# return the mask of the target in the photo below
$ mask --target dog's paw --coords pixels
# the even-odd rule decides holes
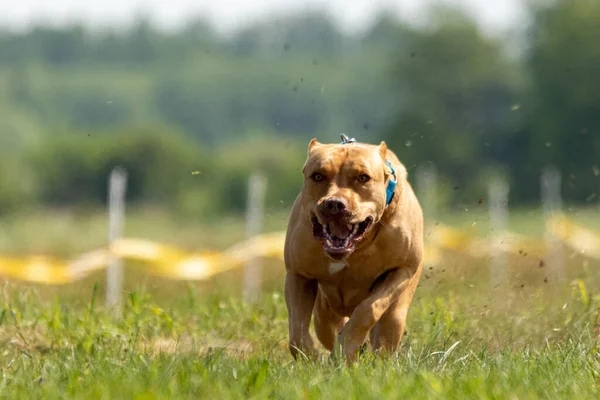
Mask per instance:
[[[339,339],[334,346],[330,354],[330,360],[336,363],[344,362],[348,365],[350,365],[357,361],[360,350],[363,346],[354,346],[347,344],[343,344]]]
[[[294,359],[298,361],[303,360],[314,360],[318,358],[319,353],[314,346],[301,346],[290,343],[288,346],[290,352]]]

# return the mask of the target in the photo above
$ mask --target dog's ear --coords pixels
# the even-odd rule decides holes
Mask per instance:
[[[318,142],[316,138],[313,138],[310,142],[308,147],[308,151],[309,153],[315,148],[322,145]]]
[[[387,146],[385,142],[386,141],[382,141],[378,147],[380,155],[383,160],[386,160],[387,156]]]

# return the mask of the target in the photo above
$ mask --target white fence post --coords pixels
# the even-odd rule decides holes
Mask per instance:
[[[425,242],[431,241],[432,229],[435,223],[437,203],[437,171],[434,163],[429,162],[424,164],[419,165],[416,171],[416,189],[419,201],[422,207],[424,215],[424,238]],[[427,255],[425,258],[427,266],[433,263],[429,261]]]
[[[265,176],[260,173],[253,173],[250,177],[249,181],[247,205],[247,214],[246,235],[248,239],[261,233],[263,225],[264,213],[264,205],[267,180]],[[260,295],[262,278],[262,265],[258,259],[252,259],[246,265],[244,269],[244,291],[243,295],[246,301],[256,301]]]
[[[111,172],[109,180],[109,196],[108,201],[109,225],[108,238],[109,246],[122,236],[125,216],[125,200],[127,181],[127,173],[125,169],[121,167],[115,167]],[[107,280],[106,305],[109,309],[119,304],[122,290],[123,277],[122,262],[118,257],[111,256],[111,260],[107,270]]]
[[[546,247],[547,262],[550,278],[555,283],[563,282],[565,278],[565,274],[564,265],[565,261],[563,243],[549,230],[549,223],[551,216],[562,213],[561,182],[561,175],[559,170],[553,166],[548,166],[543,169],[541,180],[541,191],[542,203],[546,228],[544,236]]]
[[[421,164],[417,169],[416,181],[417,191],[419,195],[419,200],[422,205],[426,220],[431,223],[435,220],[437,203],[437,171],[435,165],[432,163],[427,163],[425,164]]]
[[[495,289],[506,290],[508,283],[508,269],[509,261],[506,253],[502,247],[509,244],[503,244],[504,234],[508,229],[509,219],[509,210],[508,206],[509,192],[509,187],[506,181],[501,178],[495,178],[490,184],[488,192],[489,200],[489,216],[490,238],[490,269],[489,273],[491,289]]]

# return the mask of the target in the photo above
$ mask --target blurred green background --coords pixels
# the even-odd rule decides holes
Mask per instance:
[[[239,297],[246,288],[243,269],[230,270],[205,281],[168,280],[149,274],[144,263],[126,260],[119,308],[104,309],[107,281],[104,269],[68,285],[44,285],[0,279],[0,345],[3,363],[0,391],[16,398],[162,398],[308,398],[477,398],[599,398],[600,260],[594,250],[600,228],[600,12],[599,0],[402,0],[371,0],[370,5],[426,4],[419,19],[382,12],[363,30],[347,30],[341,20],[356,17],[368,0],[224,1],[241,8],[230,14],[249,23],[227,33],[223,21],[207,12],[171,30],[157,22],[185,13],[183,6],[218,4],[202,0],[6,1],[0,4],[0,261],[5,270],[16,270],[10,259],[43,253],[65,260],[108,244],[107,189],[110,171],[119,164],[128,170],[125,236],[158,241],[184,250],[224,249],[245,238],[248,178],[255,170],[268,177],[263,231],[285,230],[289,211],[302,182],[301,170],[310,138],[337,143],[341,132],[370,144],[385,140],[407,166],[410,181],[418,184],[421,168],[436,165],[435,197],[418,189],[430,227],[455,228],[461,249],[441,247],[438,262],[425,265],[400,351],[388,359],[366,359],[358,369],[344,369],[323,360],[313,364],[292,363],[287,348],[287,314],[282,293],[285,270],[280,260],[262,259],[261,297],[255,305]],[[544,234],[546,213],[540,201],[540,173],[549,164],[561,171],[562,210],[571,221],[591,230],[566,243]],[[510,183],[508,230],[523,234],[512,253],[474,252],[459,236],[476,236],[485,244],[495,245],[500,224],[490,222],[488,188],[498,175]],[[525,18],[500,31],[472,10],[477,3],[493,15],[511,3],[524,5]],[[140,17],[117,28],[117,21],[132,4],[158,8],[154,18]],[[110,24],[61,22],[60,10],[75,17],[87,7]],[[507,287],[495,287],[492,279],[498,266],[506,268]],[[266,4],[289,12],[251,19]],[[29,278],[42,278],[46,271],[30,258]],[[228,356],[228,345],[251,345],[251,349]],[[16,28],[11,22],[20,18],[31,23]],[[309,10],[318,2],[331,12]]]
[[[300,171],[309,139],[316,137],[323,142],[337,142],[341,132],[366,142],[386,141],[406,165],[413,180],[416,166],[433,161],[439,171],[438,206],[449,213],[475,206],[486,194],[490,175],[504,174],[511,184],[510,203],[513,208],[539,208],[539,174],[544,165],[555,164],[563,174],[562,194],[568,207],[597,205],[600,188],[600,67],[600,2],[584,0],[561,0],[547,3],[533,2],[528,8],[530,23],[512,35],[492,35],[482,31],[473,18],[456,8],[440,6],[430,8],[428,25],[408,24],[383,13],[361,34],[345,34],[327,14],[311,11],[258,21],[231,35],[220,34],[204,19],[195,19],[179,30],[164,31],[142,16],[126,30],[94,29],[81,25],[53,27],[41,24],[22,31],[6,29],[0,33],[0,217],[4,222],[0,242],[3,251],[61,250],[56,242],[67,241],[56,220],[75,219],[80,227],[105,211],[108,172],[117,164],[129,170],[128,211],[159,231],[180,232],[186,222],[216,226],[245,212],[248,173],[257,169],[268,175],[267,224],[280,229],[301,183]],[[36,246],[38,235],[54,243]],[[218,245],[210,234],[204,245]],[[54,229],[53,235],[41,235],[42,229]],[[194,246],[191,239],[173,240]],[[28,225],[20,242],[16,236]],[[152,229],[139,229],[151,237]]]

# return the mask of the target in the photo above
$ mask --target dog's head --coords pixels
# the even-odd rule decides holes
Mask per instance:
[[[322,144],[313,139],[309,145],[307,159],[303,169],[304,180],[302,194],[302,202],[312,224],[314,238],[322,242],[324,250],[329,257],[335,260],[340,260],[349,256],[355,249],[358,243],[365,238],[370,230],[381,218],[385,210],[387,196],[386,192],[392,172],[386,162],[387,147],[384,141],[378,146],[357,143],[337,144]]]

